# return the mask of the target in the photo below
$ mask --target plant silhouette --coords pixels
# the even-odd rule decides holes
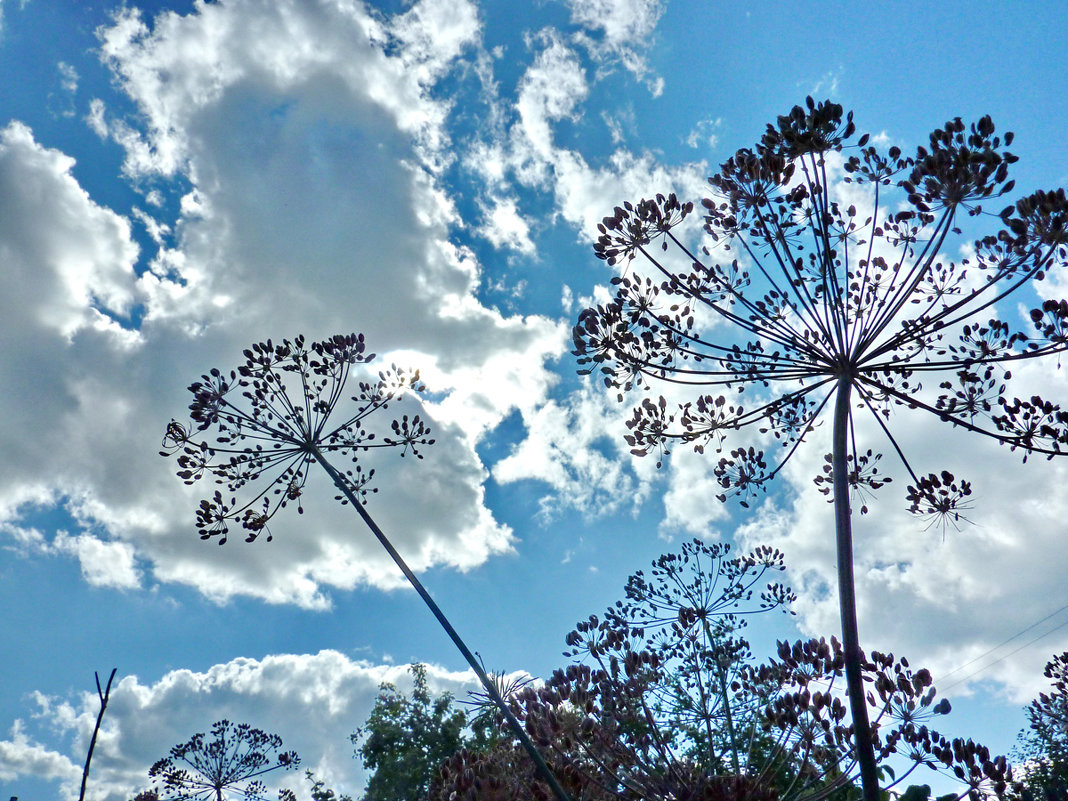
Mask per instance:
[[[694,540],[683,544],[678,552],[665,554],[655,560],[648,574],[640,570],[627,579],[624,600],[604,612],[602,623],[580,625],[567,637],[574,650],[564,656],[590,655],[604,670],[604,643],[629,641],[633,632],[647,639],[661,669],[669,669],[676,681],[656,704],[676,728],[690,731],[690,739],[704,742],[706,753],[700,761],[710,769],[728,760],[734,775],[740,775],[744,738],[736,729],[734,702],[728,685],[734,683],[733,675],[750,654],[748,642],[740,636],[750,615],[778,609],[791,614],[790,605],[797,598],[788,586],[768,579],[786,570],[781,552],[763,545],[747,554],[732,556],[730,545]]]
[[[187,742],[174,746],[166,757],[156,762],[149,770],[149,777],[155,781],[157,797],[163,801],[223,801],[227,798],[241,798],[250,801],[263,801],[266,787],[260,777],[275,770],[295,770],[301,761],[294,751],[278,752],[282,745],[281,737],[244,724],[233,724],[225,719],[213,724],[209,741],[204,733],[197,733]],[[282,801],[297,801],[291,790],[280,790],[278,798]]]
[[[292,503],[303,514],[302,498],[311,467],[317,464],[325,471],[340,494],[335,499],[354,508],[453,641],[515,731],[559,801],[569,800],[467,645],[364,506],[375,470],[364,470],[358,459],[370,449],[389,448],[421,458],[420,448],[435,442],[420,415],[394,417],[383,436],[368,427],[368,417],[411,395],[425,391],[417,373],[396,369],[379,372],[377,381],[356,380],[356,393],[346,389],[356,374],[376,358],[367,350],[363,335],[354,333],[307,344],[302,336],[276,344],[269,340],[244,350],[245,363],[227,373],[215,368],[188,387],[195,398],[190,406],[190,425],[172,420],[166,430],[161,456],[177,456],[178,476],[190,485],[209,475],[226,488],[201,501],[195,515],[200,538],[226,543],[232,522],[239,523],[250,543],[266,531],[266,540],[272,539],[269,523],[278,512]],[[350,459],[352,467],[341,471],[327,459],[331,455]],[[337,411],[343,401],[353,404],[345,415]]]
[[[842,647],[835,638],[778,643],[775,657],[757,664],[740,634],[747,616],[776,609],[787,611],[794,594],[775,579],[784,569],[781,553],[763,545],[744,555],[732,555],[728,545],[695,541],[654,561],[651,571],[634,573],[627,581],[624,598],[578,624],[565,638],[571,663],[551,674],[543,683],[526,685],[509,694],[514,711],[551,761],[554,771],[574,797],[592,801],[619,799],[689,799],[696,801],[841,801],[857,798],[854,734],[841,694],[845,662]],[[877,763],[889,779],[885,790],[899,792],[922,766],[948,775],[964,785],[951,799],[1007,798],[1015,787],[1008,761],[969,739],[947,737],[936,730],[936,719],[951,711],[948,700],[938,699],[930,671],[911,667],[907,659],[872,651],[864,655],[861,668],[873,702]],[[548,798],[548,793],[521,757],[502,725],[482,747],[469,742],[446,762],[431,787],[430,801],[480,801]]]
[[[695,244],[675,230],[695,209],[672,194],[618,207],[599,227],[596,256],[622,268],[612,301],[583,311],[574,330],[575,351],[584,374],[596,371],[620,394],[658,382],[696,393],[675,407],[664,397],[644,397],[633,411],[626,439],[634,453],[665,455],[676,442],[715,451],[719,500],[736,497],[745,508],[762,492],[826,415],[832,418],[832,451],[817,484],[834,502],[839,598],[848,691],[866,801],[878,801],[879,790],[861,667],[854,587],[851,506],[866,512],[868,496],[891,479],[879,472],[879,454],[858,445],[854,409],[870,415],[911,478],[906,494],[909,511],[934,527],[959,526],[971,504],[972,483],[945,470],[925,474],[915,468],[891,429],[892,409],[905,406],[1028,454],[1061,455],[1068,444],[1068,411],[1034,393],[1010,394],[1011,366],[1039,359],[1054,361],[1065,351],[1068,301],[1045,300],[1026,317],[1027,331],[998,316],[997,306],[1066,262],[1068,204],[1063,190],[1035,192],[991,215],[981,205],[1009,193],[1012,133],[999,137],[989,116],[968,127],[958,118],[948,122],[911,156],[870,144],[839,104],[808,100],[769,126],[756,148],[738,150],[709,181],[713,194],[703,201],[705,242]],[[996,220],[997,230],[974,241],[972,254],[955,262],[944,255],[965,216]],[[682,257],[681,267],[669,261],[668,250]],[[831,159],[843,172],[836,183]],[[750,429],[749,439],[727,443]]]
[[[94,675],[100,706],[87,751],[87,754],[83,769],[79,797],[79,801],[84,801],[93,754],[103,718],[110,700],[110,693],[117,668],[113,668],[103,690],[101,686],[99,674],[94,671]]]

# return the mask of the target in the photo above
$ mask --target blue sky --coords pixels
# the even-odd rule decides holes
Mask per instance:
[[[197,539],[192,514],[202,488],[185,489],[157,453],[166,421],[185,414],[188,384],[210,367],[235,367],[242,349],[258,339],[361,331],[382,358],[422,367],[437,441],[423,462],[375,459],[380,492],[369,507],[489,668],[543,675],[562,664],[563,637],[575,623],[620,598],[625,578],[689,536],[781,547],[801,595],[795,620],[762,621],[751,632],[758,657],[778,638],[836,633],[829,506],[810,484],[823,453],[814,446],[759,507],[749,512],[715,502],[710,460],[679,452],[661,469],[629,454],[622,438],[630,407],[579,375],[568,345],[575,317],[613,275],[591,252],[596,222],[622,201],[669,190],[697,199],[716,165],[760,136],[765,124],[810,94],[854,109],[857,126],[909,151],[947,118],[988,115],[1015,135],[1017,192],[1068,184],[1068,53],[1062,44],[1068,16],[1061,3],[813,4],[607,0],[516,4],[451,0],[372,4],[308,0],[148,3],[4,1],[0,43],[0,256],[7,288],[0,299],[0,610],[0,796],[74,798],[95,709],[92,674],[118,668],[118,684],[94,764],[93,799],[119,801],[143,786],[148,766],[171,746],[227,715],[276,732],[338,789],[356,791],[364,777],[346,736],[364,721],[379,681],[401,679],[410,661],[430,662],[434,685],[462,694],[471,681],[459,656],[359,522],[320,486],[303,517],[279,518],[272,543],[214,545]],[[955,684],[949,730],[1009,749],[1049,656],[1068,648],[1065,467],[1010,455],[908,419],[906,438],[919,454],[968,464],[978,490],[976,525],[940,538],[905,518],[898,492],[885,491],[856,534],[862,642],[906,656]],[[993,648],[1051,613],[1057,614],[993,652]],[[1062,373],[1037,376],[1064,392]]]

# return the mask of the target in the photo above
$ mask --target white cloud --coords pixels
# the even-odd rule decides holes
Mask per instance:
[[[64,92],[73,95],[77,91],[80,77],[75,67],[68,63],[61,61],[57,63],[57,70],[60,74],[61,82],[61,87]]]
[[[67,783],[80,782],[82,771],[70,758],[49,749],[40,743],[31,741],[24,731],[24,725],[21,720],[16,720],[10,731],[9,739],[0,741],[0,781],[13,782],[20,775],[32,776],[50,780],[63,781]]]
[[[718,143],[718,136],[715,132],[722,124],[722,118],[700,120],[689,133],[686,138],[686,144],[691,148],[707,148],[711,149],[716,147]]]
[[[684,198],[699,197],[704,189],[705,162],[665,168],[651,152],[636,153],[618,146],[600,166],[592,166],[578,150],[557,146],[554,126],[576,119],[590,90],[577,53],[551,28],[527,38],[529,45],[537,50],[533,61],[519,82],[514,119],[474,149],[468,165],[500,192],[516,183],[518,187],[551,192],[557,217],[569,224],[583,242],[590,243],[601,220],[622,202],[674,191]],[[615,402],[598,384],[569,395],[566,404],[550,402],[523,416],[528,435],[509,456],[493,467],[493,475],[500,483],[531,479],[547,482],[555,493],[542,499],[542,512],[550,517],[562,506],[574,506],[588,515],[633,508],[648,496],[657,477],[653,462],[628,455],[622,438],[630,408]],[[693,480],[676,471],[669,471],[668,482]],[[693,519],[690,525],[705,530],[708,519]],[[569,291],[564,291],[564,304],[570,304]]]
[[[374,351],[422,367],[436,399],[427,410],[437,442],[422,461],[375,459],[377,494],[368,507],[415,570],[443,564],[466,570],[511,547],[512,534],[485,506],[482,484],[487,474],[474,449],[480,438],[515,409],[534,409],[554,382],[548,363],[564,349],[563,327],[538,316],[507,317],[477,301],[483,271],[474,254],[450,240],[458,216],[437,172],[451,157],[448,102],[434,97],[434,83],[456,66],[457,56],[480,46],[480,23],[474,5],[425,0],[392,19],[350,4],[245,1],[202,5],[186,16],[164,12],[149,26],[136,11],[124,11],[100,35],[103,56],[140,113],[129,120],[112,116],[100,101],[91,103],[89,125],[125,148],[127,173],[156,183],[178,175],[191,184],[175,222],[135,212],[159,246],[140,279],[132,269],[138,254],[127,220],[93,203],[70,175],[70,158],[36,145],[26,127],[12,123],[0,144],[0,184],[18,212],[0,221],[0,245],[18,288],[4,297],[5,373],[14,384],[11,397],[40,395],[41,403],[13,408],[0,426],[5,455],[0,519],[15,527],[27,503],[64,503],[80,524],[102,527],[100,537],[74,533],[59,546],[80,558],[88,579],[114,586],[133,586],[140,568],[154,580],[184,583],[219,601],[237,594],[319,608],[329,606],[329,587],[402,585],[400,574],[348,508],[338,507],[323,476],[309,484],[308,517],[276,520],[274,542],[218,548],[198,540],[192,526],[196,500],[213,487],[184,488],[156,453],[165,423],[190,403],[184,387],[211,366],[230,368],[253,341],[305,333],[312,340],[338,332],[363,331]],[[138,307],[144,315],[138,331],[123,330],[111,318]],[[507,221],[513,242],[525,247],[519,219]],[[100,553],[121,556],[104,571]]]
[[[455,60],[474,43],[480,26],[477,9],[472,3],[449,0],[422,0],[389,24],[389,31],[400,46],[401,59],[409,71],[415,71],[415,79],[421,85],[431,84],[451,69]]]
[[[659,0],[568,0],[573,22],[597,34],[597,38],[581,37],[580,41],[589,49],[592,56],[602,61],[618,61],[639,78],[645,77],[649,70],[645,54],[651,43],[651,38],[664,11],[664,3]],[[655,95],[660,93],[663,81],[655,81],[650,83]]]
[[[381,683],[388,682],[407,692],[412,687],[407,665],[377,665],[351,659],[338,652],[327,650],[307,655],[282,654],[256,659],[238,658],[201,672],[174,670],[152,683],[142,683],[137,676],[123,676],[113,687],[93,759],[88,798],[92,801],[125,801],[148,785],[148,768],[173,746],[186,741],[196,732],[207,732],[219,718],[247,724],[281,736],[285,750],[296,750],[302,759],[300,772],[268,774],[266,781],[296,788],[300,798],[308,793],[302,770],[311,769],[337,791],[356,795],[367,778],[359,760],[354,758],[349,735],[366,721]],[[70,739],[70,754],[57,751],[30,737],[24,721],[17,719],[7,739],[0,739],[0,779],[13,783],[20,777],[36,777],[56,781],[62,799],[77,799],[84,757],[100,705],[95,692],[84,692],[74,700],[36,695],[38,709],[33,714],[33,725]],[[451,672],[432,665],[427,667],[428,685],[433,693],[449,692],[461,700],[477,683],[472,672]]]
[[[89,113],[86,117],[86,121],[90,128],[101,138],[106,138],[108,135],[108,125],[105,117],[106,111],[106,105],[100,98],[95,98],[90,101],[90,109]]]
[[[588,96],[589,87],[578,55],[567,46],[556,31],[548,28],[530,42],[530,46],[540,46],[533,64],[525,71],[519,86],[516,108],[519,118],[519,129],[530,147],[536,176],[540,173],[536,162],[551,160],[554,151],[551,124],[561,120],[579,118],[575,108]]]
[[[195,14],[162,13],[154,19],[151,32],[136,9],[123,12],[101,35],[103,56],[150,121],[143,151],[128,148],[128,170],[174,174],[192,154],[191,123],[201,114],[233,102],[243,89],[266,88],[283,107],[289,91],[313,97],[368,101],[389,113],[393,124],[418,142],[423,159],[429,164],[441,155],[446,104],[429,100],[426,90],[450,68],[455,58],[478,38],[479,21],[473,4],[424,0],[399,17],[385,21],[359,4],[245,1],[224,6],[201,5]]]
[[[119,542],[107,542],[88,534],[72,536],[65,532],[59,532],[54,539],[54,546],[57,551],[76,556],[80,562],[83,576],[90,585],[129,589],[138,587],[140,583],[140,574],[135,563],[133,547],[129,543]]]
[[[838,91],[839,81],[839,76],[836,71],[828,71],[808,89],[808,94],[818,98],[827,97],[834,98]]]
[[[14,540],[14,546],[4,546],[7,548],[23,554],[31,552],[43,552],[47,546],[44,534],[38,528],[18,526],[8,523],[3,525],[0,529]]]
[[[663,496],[664,516],[659,527],[660,535],[670,538],[678,531],[705,539],[715,536],[710,524],[728,517],[723,504],[716,501],[716,495],[723,492],[713,473],[714,459],[711,453],[697,454],[687,448],[676,450],[667,466],[669,471],[669,485]]]
[[[528,255],[533,253],[535,248],[530,236],[530,227],[528,222],[520,215],[515,198],[494,198],[491,206],[479,202],[485,221],[479,232],[498,249],[508,248]]]
[[[94,433],[122,427],[121,421],[102,417],[113,408],[110,398],[98,408],[82,406],[82,388],[94,381],[106,383],[105,375],[137,348],[138,335],[119,326],[110,316],[126,314],[140,297],[133,265],[138,253],[127,220],[95,204],[70,175],[73,159],[36,143],[28,127],[13,122],[0,132],[0,191],[10,211],[0,221],[0,248],[9,283],[0,300],[0,318],[5,344],[0,360],[6,392],[0,423],[0,449],[6,455],[0,468],[0,519],[12,521],[21,505],[50,503],[58,491],[77,495],[88,475],[100,476],[100,465],[80,447]],[[79,459],[88,455],[91,467]]]
[[[169,225],[160,222],[144,211],[134,206],[132,213],[135,218],[142,223],[150,237],[158,247],[164,245],[164,237],[172,233]]]
[[[9,275],[20,274],[20,281],[5,293],[5,312],[19,316],[24,325],[52,330],[69,339],[87,327],[103,331],[116,328],[107,315],[127,313],[137,297],[133,265],[139,251],[131,239],[129,221],[95,204],[70,174],[75,161],[60,152],[37,145],[29,127],[14,121],[0,131],[0,193],[11,202],[0,223],[0,248]]]
[[[650,153],[635,154],[622,149],[612,154],[605,166],[593,169],[578,153],[568,151],[558,152],[554,165],[557,181],[556,191],[559,211],[564,218],[575,224],[591,238],[595,235],[597,225],[624,200],[635,201],[662,193],[676,192],[681,199],[698,198],[703,190],[705,163],[689,164],[674,168],[664,166]]]
[[[489,128],[486,138],[473,145],[464,163],[500,195],[510,196],[513,186],[552,193],[557,215],[576,229],[582,242],[592,242],[597,224],[621,202],[673,191],[686,198],[699,198],[705,191],[706,162],[702,161],[672,167],[664,165],[649,151],[635,152],[618,145],[600,165],[591,165],[578,149],[558,146],[555,128],[581,119],[591,85],[578,53],[559,32],[549,27],[527,37],[527,44],[534,52],[534,59],[521,76],[511,116],[501,111],[504,101],[494,99],[496,125]],[[620,145],[623,125],[631,125],[631,111],[625,110],[605,119],[614,132],[614,143]]]
[[[496,162],[502,161],[514,171],[515,179],[523,186],[552,189],[558,213],[579,231],[584,242],[594,238],[596,225],[621,202],[673,191],[687,198],[701,196],[707,167],[703,161],[674,167],[663,166],[650,152],[634,153],[623,147],[616,148],[601,166],[591,166],[581,152],[555,145],[552,126],[575,116],[590,90],[577,55],[555,32],[548,31],[536,43],[542,47],[521,80],[516,108],[518,117],[506,142],[496,142]]]
[[[587,386],[571,394],[563,405],[550,401],[525,418],[527,435],[511,454],[493,467],[493,477],[502,484],[531,478],[548,484],[554,493],[541,498],[542,513],[550,519],[561,505],[571,506],[591,517],[622,510],[629,511],[637,508],[648,495],[650,476],[646,470],[635,474],[633,460],[627,457],[621,434],[628,411],[594,387]]]

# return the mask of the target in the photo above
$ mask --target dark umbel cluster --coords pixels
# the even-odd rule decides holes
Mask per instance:
[[[404,763],[421,799],[669,799],[673,801],[880,800],[886,790],[921,796],[909,777],[924,766],[954,775],[967,798],[1016,793],[1008,763],[969,740],[947,738],[928,724],[950,708],[936,697],[929,672],[860,646],[853,575],[853,510],[867,513],[890,478],[884,450],[908,477],[905,505],[928,529],[963,526],[974,506],[972,481],[935,465],[920,465],[895,434],[895,411],[926,415],[1029,456],[1068,453],[1068,414],[1056,401],[1016,388],[1015,363],[1058,359],[1068,348],[1068,302],[1046,300],[1022,315],[1000,319],[1001,307],[1035,300],[1034,286],[1068,259],[1068,201],[1063,190],[1032,193],[1009,204],[1012,133],[998,135],[991,119],[948,121],[911,154],[873,143],[839,105],[810,99],[769,125],[754,147],[737,151],[709,180],[709,196],[694,203],[669,194],[620,205],[599,227],[595,255],[617,268],[612,299],[582,312],[573,333],[581,373],[597,374],[622,402],[636,392],[625,438],[633,453],[663,460],[680,444],[709,455],[719,500],[751,507],[825,418],[831,421],[831,450],[815,483],[833,504],[842,637],[780,644],[775,658],[759,663],[741,633],[750,614],[789,609],[795,593],[780,580],[784,556],[768,547],[737,555],[728,546],[693,542],[630,578],[624,600],[579,624],[566,638],[571,663],[540,683],[489,676],[365,507],[374,473],[363,460],[375,448],[415,455],[434,442],[420,413],[377,414],[399,404],[419,408],[420,375],[395,368],[375,374],[362,334],[256,343],[235,370],[211,370],[191,385],[190,421],[167,426],[163,454],[177,458],[178,476],[189,485],[209,477],[216,485],[195,512],[199,536],[222,543],[236,524],[249,542],[272,539],[271,523],[287,505],[302,513],[311,466],[317,464],[390,555],[476,673],[483,687],[468,734],[457,734],[455,715],[426,716],[429,694],[371,715],[396,733],[440,718],[453,728],[442,764],[428,765],[426,748]],[[1063,686],[1034,706],[1034,721],[1057,721]],[[371,730],[365,745],[381,771],[382,741]],[[335,796],[310,776],[315,801]],[[267,755],[273,740],[248,751]],[[949,258],[966,243],[967,258]]]
[[[893,406],[921,409],[946,422],[989,437],[1028,454],[1059,455],[1068,443],[1068,413],[1048,399],[1012,396],[1010,367],[1015,362],[1056,356],[1066,350],[1066,301],[1047,301],[1030,312],[1027,331],[995,317],[998,303],[1063,264],[1068,252],[1068,202],[1063,191],[1036,192],[992,214],[983,207],[1010,192],[1011,133],[998,137],[989,116],[968,127],[957,118],[931,134],[929,145],[906,157],[894,146],[884,153],[855,132],[852,116],[833,103],[810,101],[772,124],[756,148],[740,150],[709,181],[713,194],[702,202],[704,243],[695,247],[683,224],[696,207],[671,195],[624,204],[599,226],[597,257],[624,268],[612,302],[584,310],[574,330],[575,352],[583,369],[623,392],[665,382],[694,387],[694,397],[672,406],[663,398],[643,398],[635,407],[627,440],[638,453],[666,453],[674,443],[725,454],[715,470],[725,496],[748,500],[763,491],[831,403],[842,380],[848,380],[857,406],[873,414],[892,445],[896,441],[884,422]],[[914,472],[906,454],[897,452],[915,483],[910,489],[911,512],[952,519],[968,493],[966,481],[943,493],[952,476]],[[965,216],[993,218],[1001,227],[973,242],[974,255],[956,262],[945,255],[950,244],[961,244],[959,224]],[[727,450],[725,440],[747,425],[762,429],[781,448],[773,454],[760,449]],[[870,188],[871,208],[843,205],[836,197],[836,183]],[[848,453],[851,487],[871,485],[862,450]],[[928,396],[914,391],[932,374],[940,390]],[[836,182],[829,164],[832,153],[845,175]]]
[[[264,533],[271,539],[270,520],[290,503],[303,513],[302,500],[310,466],[326,455],[338,455],[353,465],[345,471],[345,482],[359,499],[376,490],[369,485],[375,470],[364,470],[358,458],[372,449],[390,448],[421,458],[419,448],[433,443],[427,427],[418,414],[394,418],[386,430],[377,432],[369,427],[371,416],[410,394],[424,391],[418,373],[393,368],[368,379],[366,371],[353,373],[374,361],[375,354],[367,352],[363,334],[349,334],[307,344],[303,338],[257,343],[244,351],[245,363],[227,373],[215,368],[188,387],[193,396],[189,425],[173,420],[166,429],[163,456],[177,456],[178,476],[190,485],[207,476],[226,487],[200,502],[195,518],[200,537],[226,543],[231,523],[238,522],[250,543]]]
[[[921,413],[1028,455],[1058,456],[1068,451],[1068,410],[1030,391],[1014,394],[1012,370],[1021,363],[1042,359],[1055,366],[1067,348],[1068,303],[1047,300],[1024,316],[1022,326],[998,317],[1000,307],[1034,300],[1029,290],[1068,259],[1068,200],[1063,189],[1036,192],[1004,205],[1015,183],[1009,179],[1011,132],[1000,137],[988,115],[969,125],[957,117],[936,130],[912,155],[871,143],[839,104],[807,100],[769,126],[755,147],[739,150],[709,179],[710,195],[697,204],[668,194],[621,205],[599,225],[596,255],[619,270],[612,300],[583,310],[574,329],[574,351],[584,373],[599,375],[623,402],[627,393],[639,392],[625,437],[634,454],[664,456],[678,444],[712,452],[720,502],[733,497],[748,508],[826,417],[832,421],[832,451],[817,482],[833,503],[845,669],[866,801],[880,801],[876,757],[864,690],[853,575],[852,510],[868,511],[871,495],[890,480],[877,467],[880,456],[863,442],[854,417],[864,415],[911,479],[906,491],[907,509],[930,527],[960,526],[972,504],[972,482],[943,469],[925,473],[903,447],[892,427],[895,409]],[[963,238],[964,225],[987,230],[969,242]],[[685,226],[699,207],[703,226]],[[970,256],[953,259],[962,245],[970,245]],[[649,394],[657,386],[677,400]]]
[[[845,658],[836,638],[779,643],[775,658],[757,664],[741,634],[747,615],[774,610],[787,611],[793,593],[772,579],[782,568],[781,555],[764,548],[736,558],[727,547],[696,541],[658,559],[648,577],[641,571],[627,581],[625,599],[581,623],[566,637],[571,664],[553,673],[544,683],[520,687],[510,696],[513,709],[571,796],[592,801],[662,799],[701,801],[795,801],[855,799],[860,791],[854,733],[843,698]],[[930,673],[890,654],[873,652],[865,655],[861,668],[870,697],[876,759],[887,789],[899,793],[916,786],[926,768],[953,776],[962,788],[953,798],[1009,797],[1017,788],[1006,759],[969,740],[947,737],[930,727],[933,719],[951,712],[948,700],[937,700]],[[490,747],[467,746],[439,767],[430,797],[434,801],[551,797],[503,730]]]

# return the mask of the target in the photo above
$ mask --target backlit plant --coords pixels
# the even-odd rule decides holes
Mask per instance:
[[[327,473],[339,493],[336,500],[352,505],[466,659],[532,759],[559,801],[569,801],[478,661],[364,506],[375,470],[364,470],[359,459],[371,449],[389,448],[421,458],[420,448],[433,444],[429,429],[418,414],[396,416],[382,432],[370,428],[370,416],[425,390],[417,373],[394,369],[378,373],[377,379],[366,380],[366,366],[376,357],[367,351],[363,335],[349,334],[306,345],[304,338],[255,344],[244,351],[245,363],[227,373],[214,368],[188,387],[193,395],[189,425],[172,420],[165,433],[163,456],[177,456],[178,474],[188,485],[208,476],[224,487],[199,503],[195,524],[202,539],[226,543],[231,524],[238,523],[251,543],[263,534],[272,539],[269,523],[281,509],[293,504],[303,514],[302,500],[311,467],[317,464]],[[353,465],[342,472],[327,457],[347,458]]]
[[[204,733],[197,733],[189,741],[172,747],[167,756],[153,764],[148,775],[154,780],[154,796],[162,801],[223,801],[230,798],[252,801],[266,801],[266,787],[261,777],[276,770],[294,770],[300,765],[300,759],[294,751],[280,752],[282,738],[245,724],[233,724],[226,719],[213,723],[210,740]],[[278,792],[279,801],[297,801],[292,790],[283,789]]]
[[[1013,365],[1043,359],[1053,365],[1068,346],[1068,301],[1046,300],[1018,321],[999,318],[999,307],[1032,299],[1026,290],[1066,262],[1068,203],[1063,190],[1035,192],[992,214],[983,207],[1010,192],[1011,132],[999,137],[989,116],[967,126],[958,118],[945,123],[914,155],[872,145],[838,104],[809,100],[772,124],[754,148],[737,151],[709,181],[712,195],[702,201],[705,242],[676,231],[695,209],[672,194],[622,205],[599,226],[596,256],[620,268],[612,301],[583,311],[574,330],[575,352],[585,373],[597,372],[619,395],[660,383],[694,393],[677,405],[647,395],[635,406],[626,439],[635,454],[664,456],[676,443],[713,451],[720,501],[735,497],[746,507],[759,496],[825,416],[832,418],[831,453],[817,483],[834,501],[839,597],[848,692],[866,801],[879,799],[873,742],[862,680],[853,573],[851,507],[865,511],[871,494],[890,480],[878,471],[880,456],[858,441],[854,414],[869,414],[912,480],[905,493],[909,511],[939,529],[962,522],[971,502],[972,483],[945,470],[925,473],[916,468],[890,427],[895,406],[916,410],[1029,455],[1060,456],[1068,445],[1068,410],[1031,392],[1011,394]],[[950,244],[965,245],[960,227],[968,216],[974,225],[993,220],[994,230],[970,243],[971,252],[955,259],[945,255]]]
[[[787,607],[793,593],[774,579],[783,568],[781,554],[763,546],[744,556],[732,556],[727,545],[692,542],[656,560],[651,571],[633,574],[627,582],[625,598],[577,625],[566,637],[571,664],[554,672],[543,684],[526,686],[510,696],[513,708],[573,797],[593,801],[673,799],[700,801],[845,801],[856,798],[858,770],[853,731],[841,693],[845,661],[841,645],[832,638],[778,644],[776,658],[756,665],[738,630],[746,615]],[[970,740],[948,738],[933,729],[935,719],[951,711],[947,700],[937,700],[930,673],[890,654],[863,654],[861,669],[873,703],[876,763],[888,778],[886,789],[900,792],[922,766],[950,776],[963,786],[950,799],[1005,798],[1012,788],[1012,773],[1006,760]],[[468,747],[447,759],[431,789],[431,801],[475,801],[549,798],[547,792],[501,725],[487,747]]]

